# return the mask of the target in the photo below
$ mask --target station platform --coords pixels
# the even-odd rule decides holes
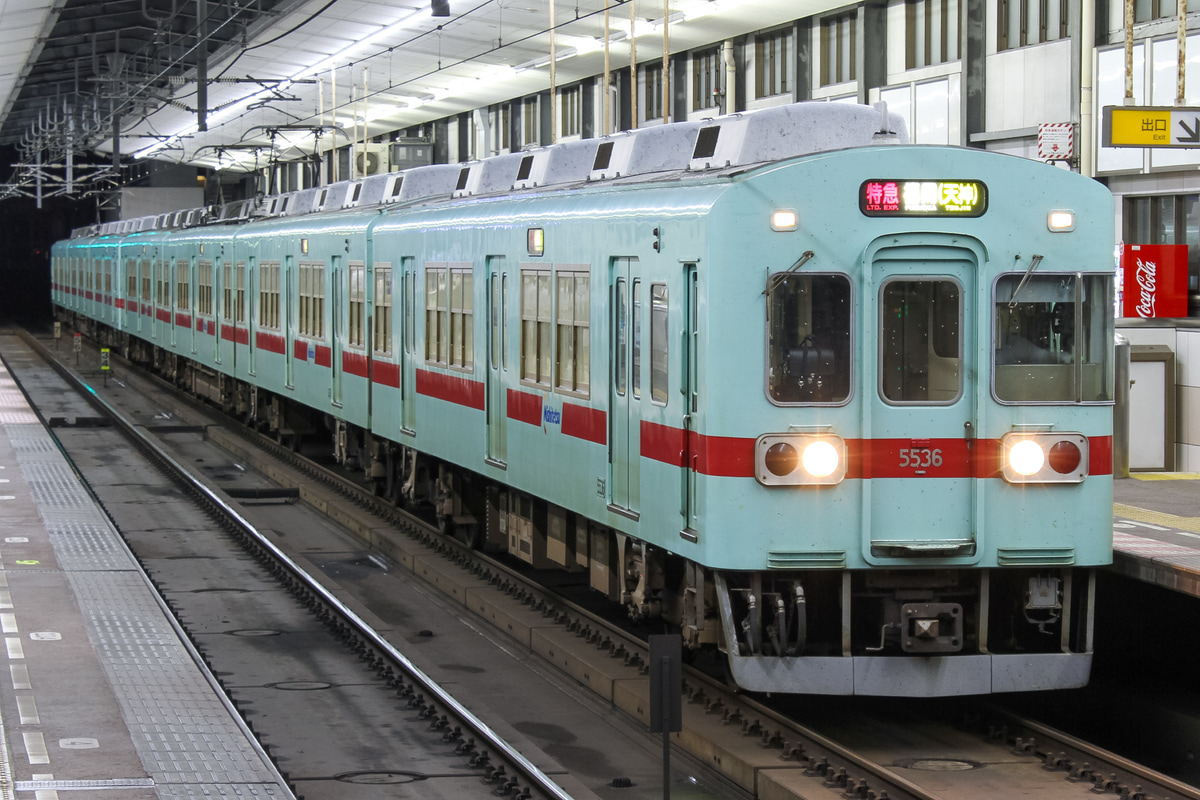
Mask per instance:
[[[1200,473],[1149,473],[1134,473],[1130,478],[1114,480],[1114,552],[1113,571],[1140,580],[1163,586],[1182,593],[1200,597]]]
[[[293,798],[291,791],[218,690],[216,682],[172,621],[109,521],[79,481],[8,372],[0,364],[0,639],[0,800],[25,797],[40,800],[104,798],[139,800],[203,797]]]

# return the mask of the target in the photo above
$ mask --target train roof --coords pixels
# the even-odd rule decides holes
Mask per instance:
[[[457,198],[611,182],[638,182],[657,179],[668,173],[711,173],[820,152],[881,143],[905,143],[909,140],[903,119],[880,103],[873,108],[855,103],[807,102],[738,113],[697,121],[678,122],[510,153],[461,164],[430,165],[276,195],[89,226],[72,231],[72,238],[127,235],[147,231],[173,231],[209,225],[236,225],[254,221],[351,210],[425,204]]]

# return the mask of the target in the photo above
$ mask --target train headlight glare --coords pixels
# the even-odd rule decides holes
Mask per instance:
[[[1030,476],[1041,470],[1045,462],[1045,453],[1036,441],[1026,439],[1015,444],[1009,451],[1008,456],[1009,464],[1013,471],[1022,476]]]
[[[1079,448],[1075,443],[1068,441],[1059,441],[1052,446],[1049,453],[1049,464],[1054,471],[1060,474],[1067,474],[1075,472],[1078,468],[1082,459],[1082,455]]]
[[[830,442],[823,440],[817,440],[805,447],[802,457],[802,463],[805,471],[814,477],[821,478],[829,477],[838,468],[840,461],[839,453]]]
[[[767,469],[774,475],[782,477],[794,471],[799,460],[799,456],[796,450],[792,445],[780,442],[769,447],[764,455],[764,462]]]
[[[1075,220],[1074,213],[1068,210],[1053,210],[1048,214],[1047,221],[1048,229],[1053,232],[1061,232],[1070,231],[1074,229]]]

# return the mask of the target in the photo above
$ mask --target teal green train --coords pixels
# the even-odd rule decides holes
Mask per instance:
[[[1077,687],[1087,683],[1092,655],[1095,570],[1111,561],[1114,201],[1102,184],[1044,163],[980,150],[909,144],[900,118],[881,107],[806,103],[565,143],[463,164],[422,167],[251,201],[94,226],[53,248],[53,299],[59,318],[287,444],[326,448],[398,505],[430,507],[447,534],[542,567],[570,570],[633,616],[681,632],[687,649],[720,652],[731,680],[747,690],[796,693],[937,696]]]

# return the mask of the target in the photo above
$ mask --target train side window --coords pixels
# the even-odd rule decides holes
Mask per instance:
[[[473,279],[473,268],[469,265],[451,266],[450,271],[449,317],[450,357],[450,366],[466,369],[473,369],[474,362],[473,353],[474,333],[473,324],[473,302],[474,298]]]
[[[393,303],[392,272],[390,266],[382,265],[376,265],[374,272],[375,289],[374,296],[374,326],[373,347],[375,352],[387,356],[391,355],[393,348],[393,333],[392,310]]]
[[[642,394],[642,380],[641,375],[642,355],[642,316],[641,279],[633,279],[631,289],[631,315],[630,324],[632,341],[631,368],[632,366],[630,379],[633,399],[640,399]]]
[[[140,261],[141,283],[141,298],[143,303],[150,304],[152,297],[152,291],[151,262],[147,260]]]
[[[238,260],[236,269],[237,273],[236,279],[237,285],[235,299],[235,322],[240,323],[245,323],[246,319],[245,303],[246,283],[246,263]]]
[[[543,269],[521,269],[521,306],[522,328],[521,333],[522,381],[535,384],[544,388],[550,388],[552,384],[553,353],[552,308],[553,293],[551,271]]]
[[[197,262],[197,314],[205,316],[212,316],[213,312],[213,261],[208,259],[202,259]]]
[[[230,261],[226,261],[222,268],[223,273],[222,298],[222,311],[221,316],[223,321],[228,322],[233,322],[234,316],[234,307],[233,303],[234,287],[234,264]]]
[[[669,339],[668,334],[668,290],[666,284],[657,283],[650,286],[650,395],[652,404],[665,406],[668,400]]]
[[[361,349],[365,344],[365,264],[360,261],[349,263],[349,292],[348,335],[347,340],[348,344]]]
[[[575,270],[558,266],[556,275],[557,287],[557,318],[556,385],[559,390],[587,396],[590,388],[589,378],[590,364],[590,275],[587,266]]]
[[[805,273],[776,278],[769,284],[767,309],[768,349],[767,387],[770,400],[778,404],[839,404],[850,398],[852,367],[851,344],[853,296],[849,277],[839,274]]]
[[[962,359],[960,330],[962,325],[962,292],[958,282],[946,279],[918,278],[890,280],[881,287],[880,319],[880,393],[886,401],[893,404],[912,403],[931,405],[948,405],[957,401],[961,394]]]
[[[444,265],[425,264],[426,309],[425,340],[425,360],[431,363],[448,364],[446,322],[447,270]]]
[[[261,262],[259,268],[259,326],[266,328],[278,329],[280,325],[280,298],[280,262]]]
[[[1000,276],[996,283],[993,326],[994,392],[1000,402],[1109,402],[1113,395],[1112,359],[1110,355],[1113,328],[1111,275],[1033,275],[1022,285],[1024,273]]]
[[[189,269],[190,265],[187,260],[177,260],[176,265],[177,282],[176,305],[177,308],[185,310],[190,307],[190,299],[189,295],[190,285]]]

